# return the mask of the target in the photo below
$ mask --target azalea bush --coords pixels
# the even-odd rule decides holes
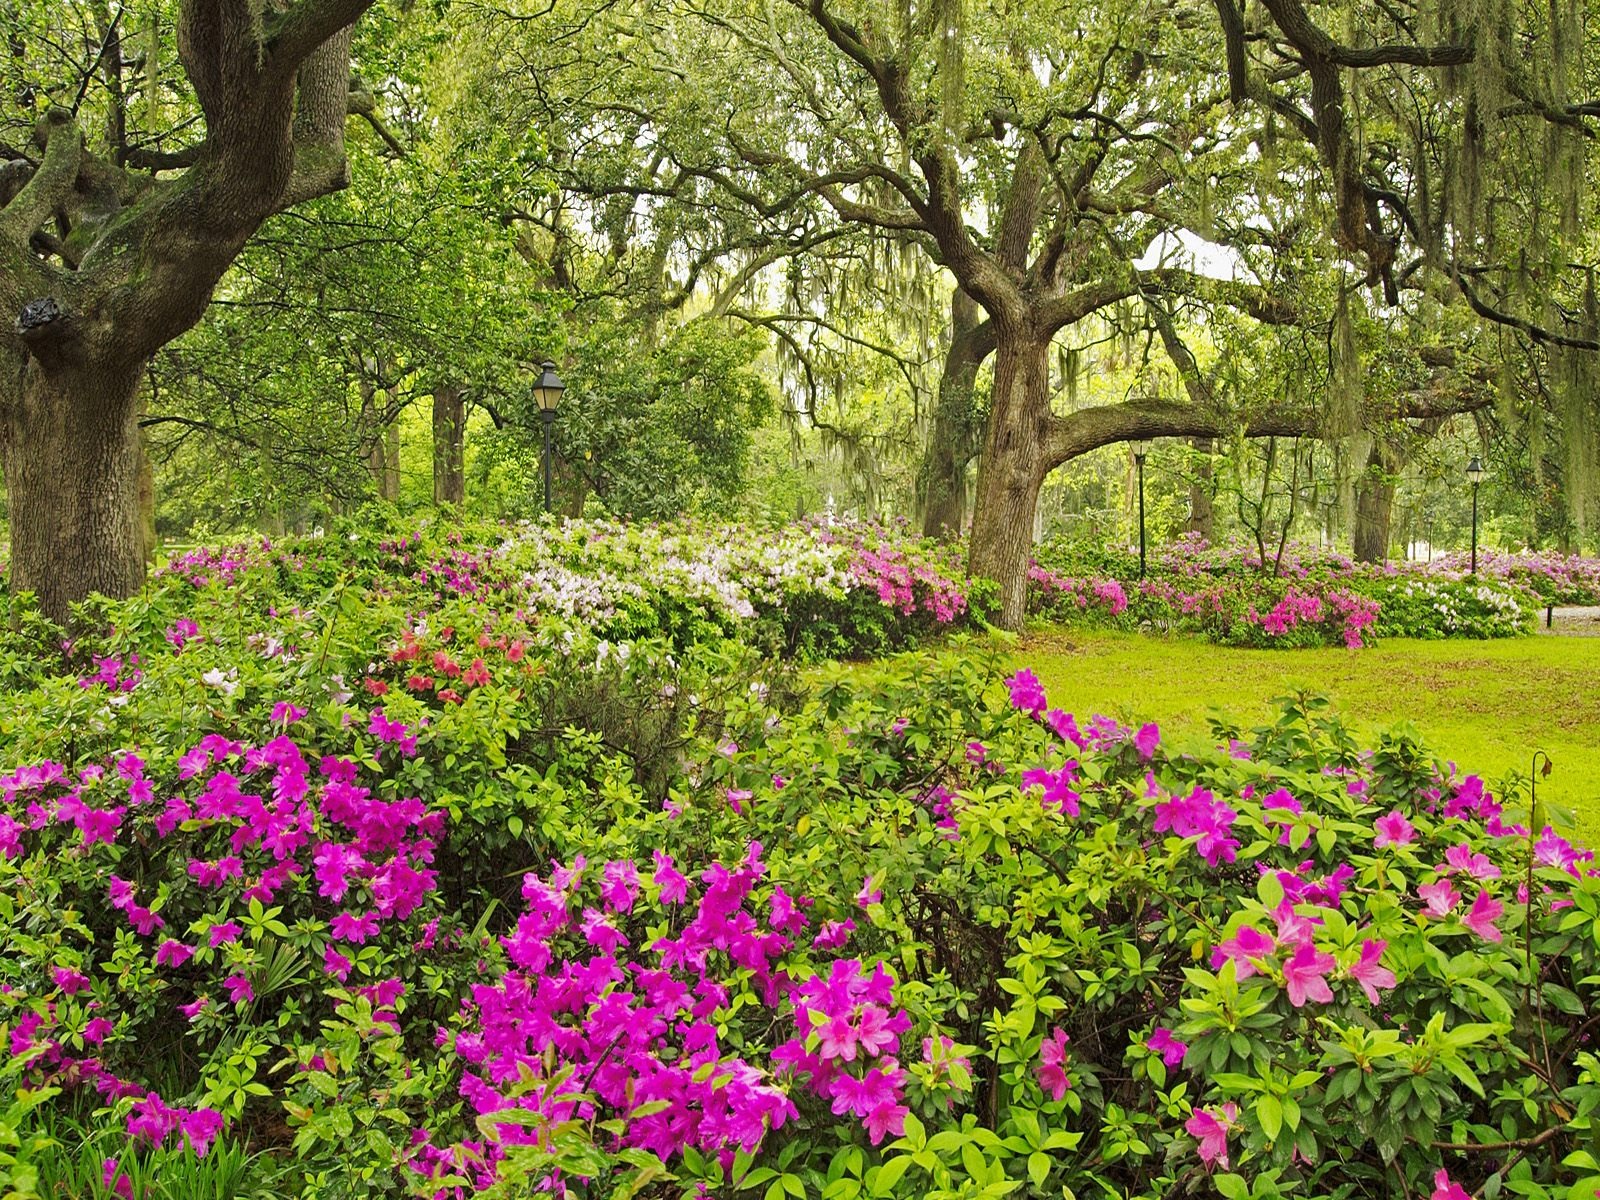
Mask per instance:
[[[1150,555],[1146,576],[1140,577],[1137,556],[1093,543],[1053,542],[1040,547],[1029,575],[1030,610],[1048,619],[1195,633],[1222,644],[1268,647],[1339,645],[1357,649],[1378,637],[1487,638],[1518,636],[1531,632],[1536,604],[1552,595],[1581,596],[1587,581],[1600,574],[1600,563],[1554,556],[1493,556],[1476,577],[1456,558],[1429,564],[1359,564],[1337,553],[1313,547],[1287,546],[1282,556],[1263,560],[1255,548],[1238,545],[1213,547],[1197,537],[1184,537]]]
[[[1170,744],[1160,729],[1056,710],[1031,672],[1002,669],[1003,646],[957,637],[947,651],[795,672],[706,569],[658,587],[688,547],[664,531],[648,584],[627,575],[630,530],[567,547],[553,526],[484,545],[428,533],[194,554],[162,571],[144,596],[98,607],[75,641],[22,622],[9,645],[32,682],[0,721],[0,1026],[9,1109],[0,1109],[0,1168],[19,1197],[49,1186],[130,1200],[240,1155],[233,1189],[303,1197],[530,1195],[941,1197],[1014,1194],[1589,1196],[1600,1177],[1590,1125],[1600,1086],[1593,1050],[1600,894],[1589,856],[1516,780],[1492,787],[1396,730],[1364,748],[1316,698],[1293,697],[1274,723]],[[944,593],[865,534],[834,530],[804,536],[878,581],[844,594],[899,609]],[[582,554],[586,573],[527,577]],[[1088,590],[1066,602],[1114,607],[1116,593]]]

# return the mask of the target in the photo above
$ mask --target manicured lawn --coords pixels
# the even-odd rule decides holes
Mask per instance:
[[[1541,799],[1573,808],[1586,842],[1600,842],[1600,638],[1538,637],[1489,642],[1388,640],[1368,650],[1254,650],[1223,648],[1196,640],[1073,629],[1030,632],[1015,653],[1019,665],[1031,665],[1046,685],[1052,703],[1078,713],[1102,712],[1124,720],[1158,720],[1166,736],[1204,735],[1209,711],[1216,709],[1247,725],[1270,716],[1273,698],[1304,686],[1326,695],[1358,734],[1409,721],[1437,753],[1493,783],[1510,771],[1526,775],[1533,750],[1543,747],[1555,764],[1551,776],[1541,783]]]

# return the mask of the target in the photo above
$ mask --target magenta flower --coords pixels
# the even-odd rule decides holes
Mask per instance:
[[[1429,1200],[1472,1200],[1472,1196],[1459,1184],[1452,1181],[1446,1169],[1440,1168],[1436,1173],[1434,1179],[1434,1189],[1430,1196]]]
[[[155,961],[158,966],[181,967],[194,955],[194,948],[174,939],[166,939],[158,948],[155,955]]]
[[[106,1158],[102,1165],[101,1187],[123,1200],[133,1200],[132,1182],[129,1176],[120,1170],[118,1160],[114,1158]]]
[[[1169,1029],[1157,1027],[1145,1041],[1145,1048],[1151,1052],[1160,1054],[1165,1065],[1170,1068],[1181,1064],[1187,1051],[1187,1044],[1177,1039]]]
[[[1395,809],[1374,823],[1376,834],[1374,841],[1375,848],[1407,845],[1414,841],[1416,830],[1399,809]]]
[[[351,960],[337,951],[331,946],[326,946],[324,952],[324,961],[323,968],[325,973],[338,979],[341,983],[347,980],[352,968]]]
[[[178,1006],[179,1011],[188,1019],[192,1021],[203,1010],[209,1005],[209,997],[202,996],[188,1004]]]
[[[1503,935],[1494,922],[1504,913],[1504,905],[1490,896],[1486,891],[1481,890],[1466,916],[1462,917],[1462,922],[1465,927],[1485,940],[1492,942],[1500,942]]]
[[[77,971],[58,967],[54,967],[51,971],[52,979],[65,995],[73,995],[80,991],[87,990],[91,986],[88,977]]]
[[[1271,957],[1277,948],[1276,942],[1271,936],[1247,925],[1241,927],[1233,937],[1222,941],[1213,951],[1210,959],[1213,970],[1219,970],[1224,963],[1231,960],[1235,965],[1236,979],[1243,981],[1258,972],[1257,962]]]
[[[1057,1026],[1040,1046],[1040,1064],[1035,1071],[1042,1087],[1055,1100],[1060,1101],[1072,1085],[1067,1073],[1068,1054],[1067,1049],[1068,1035]]]
[[[1224,1103],[1218,1112],[1208,1109],[1196,1109],[1185,1124],[1185,1129],[1199,1141],[1198,1152],[1202,1162],[1209,1166],[1219,1164],[1225,1170],[1229,1168],[1227,1138],[1237,1119],[1238,1109],[1236,1104],[1230,1101]]]
[[[881,904],[883,897],[881,887],[874,886],[874,876],[869,875],[864,880],[855,898],[857,905],[864,909],[874,904]]]
[[[113,1031],[114,1025],[112,1021],[103,1017],[96,1017],[87,1023],[82,1032],[82,1036],[85,1042],[96,1045],[102,1044],[107,1036]]]
[[[632,860],[621,860],[608,863],[604,868],[601,896],[608,910],[624,913],[631,912],[639,889],[638,870]]]
[[[228,989],[230,1001],[235,1004],[250,1002],[254,999],[253,988],[248,978],[241,974],[234,974],[224,979],[224,987]]]
[[[1393,988],[1397,982],[1393,973],[1381,965],[1381,956],[1386,947],[1385,940],[1364,940],[1357,963],[1349,969],[1349,977],[1357,981],[1371,1003],[1379,1003],[1379,989]]]
[[[1327,1003],[1334,999],[1325,977],[1336,964],[1335,956],[1317,951],[1310,942],[1300,944],[1283,967],[1285,982],[1291,1004],[1295,1007],[1302,1007],[1309,999]]]
[[[1147,723],[1139,729],[1133,740],[1135,746],[1143,759],[1148,761],[1152,758],[1159,744],[1160,739],[1159,726],[1155,723]]]
[[[180,1118],[179,1126],[183,1137],[197,1157],[204,1158],[223,1125],[223,1117],[217,1110],[209,1108],[201,1108],[188,1113]]]
[[[1075,780],[1078,767],[1076,761],[1070,761],[1058,769],[1034,768],[1024,770],[1021,775],[1022,788],[1027,789],[1038,785],[1044,791],[1041,800],[1043,807],[1059,811],[1070,817],[1078,817],[1080,794],[1070,787]]]
[[[814,949],[832,950],[842,948],[855,928],[855,923],[852,919],[825,921],[811,943]]]
[[[1170,831],[1180,838],[1197,838],[1196,850],[1210,866],[1216,867],[1223,858],[1230,863],[1235,861],[1239,842],[1228,834],[1238,815],[1206,788],[1197,787],[1187,796],[1173,798],[1155,805],[1154,832],[1159,833]]]
[[[1469,843],[1462,843],[1447,850],[1445,857],[1445,864],[1438,868],[1442,874],[1457,871],[1465,873],[1480,881],[1487,881],[1501,877],[1501,871],[1486,855],[1474,851]]]
[[[340,912],[333,919],[330,925],[331,936],[337,940],[361,944],[377,934],[378,923],[374,913],[357,914]]]
[[[1023,668],[1007,681],[1012,707],[1032,717],[1038,717],[1047,707],[1046,695],[1039,679],[1031,669]]]
[[[1427,914],[1436,917],[1443,917],[1449,914],[1461,898],[1448,879],[1441,879],[1434,883],[1418,886],[1418,896],[1425,902]]]
[[[212,948],[237,941],[242,929],[236,922],[227,921],[212,925],[208,932],[209,944]]]
[[[664,904],[682,904],[687,896],[688,882],[685,876],[675,869],[673,857],[657,849],[654,853],[656,869],[652,878],[654,885],[660,889],[659,896],[660,902]]]

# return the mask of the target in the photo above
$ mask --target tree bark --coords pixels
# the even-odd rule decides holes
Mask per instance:
[[[464,462],[465,408],[462,388],[455,386],[443,386],[433,390],[433,479],[435,504],[459,506],[464,503]]]
[[[975,392],[976,378],[982,362],[993,348],[980,307],[958,286],[951,295],[951,342],[943,364],[933,423],[918,482],[923,506],[922,525],[924,535],[949,540],[960,536],[966,519],[966,469],[981,444],[983,431],[979,424]]]
[[[1189,488],[1190,510],[1186,528],[1188,532],[1202,536],[1209,542],[1215,539],[1215,513],[1214,509],[1215,489],[1213,462],[1214,440],[1210,438],[1198,437],[1191,440],[1191,447],[1199,457],[1199,466]]]
[[[385,430],[384,449],[384,469],[382,481],[382,498],[391,503],[398,502],[400,494],[400,429],[397,421],[392,421]]]
[[[200,320],[222,275],[266,217],[348,183],[342,128],[348,105],[350,28],[372,0],[305,0],[264,13],[260,6],[181,0],[178,15],[178,57],[204,119],[205,135],[182,175],[155,183],[120,174],[124,163],[91,155],[72,110],[51,109],[35,131],[44,151],[22,188],[0,203],[0,452],[8,491],[14,585],[37,592],[45,614],[62,621],[72,603],[95,591],[119,598],[136,592],[145,576],[140,513],[140,440],[135,398],[144,366],[155,352]]]
[[[1047,450],[1051,424],[1049,384],[1050,334],[1027,322],[1022,328],[1000,331],[996,352],[991,409],[972,527],[969,574],[995,581],[1000,586],[1000,626],[1020,631],[1025,621],[1027,572],[1040,489],[1050,466]]]
[[[11,583],[15,589],[35,592],[44,613],[64,621],[71,604],[95,592],[117,597],[132,595],[142,584],[145,568],[144,539],[140,511],[140,460],[136,397],[142,375],[139,363],[116,367],[95,363],[47,373],[35,360],[1,403],[0,447],[11,520]]]
[[[1353,557],[1359,562],[1380,563],[1386,560],[1388,555],[1395,488],[1391,471],[1399,465],[1392,463],[1379,442],[1375,441],[1368,457],[1366,468],[1357,484],[1353,544]]]

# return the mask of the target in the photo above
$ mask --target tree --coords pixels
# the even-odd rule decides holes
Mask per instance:
[[[70,604],[94,591],[122,597],[138,589],[145,567],[139,520],[138,393],[145,368],[154,353],[201,320],[216,284],[264,219],[348,183],[343,129],[350,106],[351,27],[373,0],[300,0],[279,9],[182,0],[176,16],[177,53],[185,94],[192,92],[194,112],[170,117],[164,133],[200,126],[204,136],[154,150],[133,136],[123,43],[115,17],[99,26],[98,47],[82,89],[98,78],[108,118],[103,132],[88,131],[70,106],[48,107],[32,134],[37,153],[8,151],[0,223],[0,310],[13,316],[0,335],[0,447],[10,511],[13,587],[36,591],[45,613],[64,619]],[[95,26],[86,0],[73,0],[45,13]],[[147,110],[157,110],[156,92],[172,85],[146,60]]]

